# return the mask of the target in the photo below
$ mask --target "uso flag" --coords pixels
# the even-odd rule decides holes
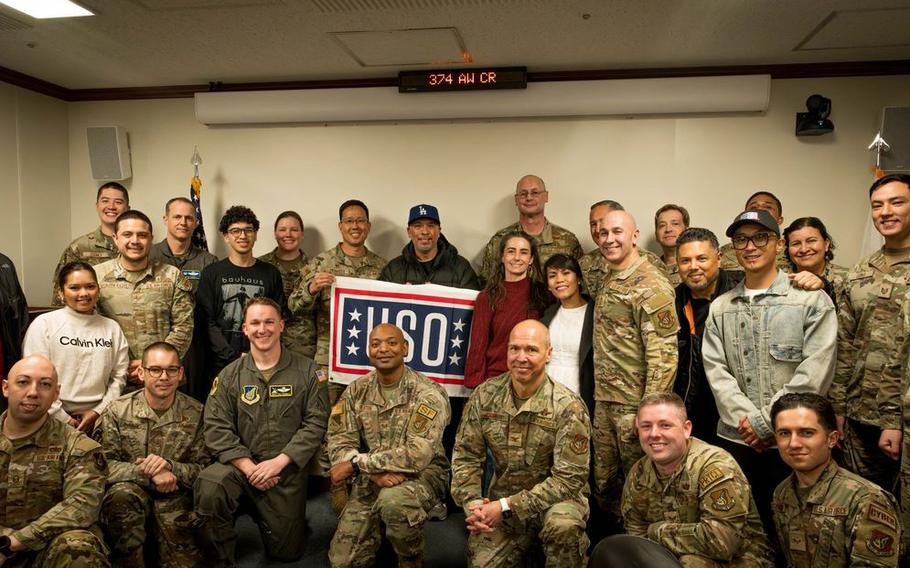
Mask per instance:
[[[403,285],[364,279],[337,277],[332,290],[330,311],[331,325],[330,358],[330,374],[333,382],[347,384],[373,370],[368,358],[368,337],[371,329],[381,323],[391,323],[402,329],[410,348],[405,364],[442,385],[450,396],[466,397],[471,391],[464,387],[464,369],[469,346],[471,324],[477,291],[429,284],[419,285]]]

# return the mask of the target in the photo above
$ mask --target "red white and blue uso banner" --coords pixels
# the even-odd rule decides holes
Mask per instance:
[[[410,348],[405,364],[444,386],[450,396],[463,397],[469,396],[470,390],[464,387],[464,371],[470,340],[470,332],[477,291],[429,284],[419,285],[404,285],[365,279],[337,277],[333,286],[330,306],[331,328],[330,355],[330,375],[333,382],[347,384],[373,370],[368,358],[368,336],[373,327],[382,323],[391,323],[402,329]]]

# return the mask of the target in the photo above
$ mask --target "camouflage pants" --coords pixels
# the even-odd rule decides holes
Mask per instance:
[[[842,466],[847,469],[869,480],[890,492],[894,492],[899,468],[899,462],[891,459],[882,452],[878,446],[881,433],[881,429],[877,426],[865,424],[847,417],[844,427]]]
[[[192,496],[187,492],[153,498],[142,488],[131,482],[119,482],[109,487],[103,499],[100,520],[106,536],[114,552],[126,559],[132,559],[131,566],[142,565],[143,550],[145,542],[152,542],[157,548],[158,565],[167,568],[191,568],[199,564],[202,558],[195,541],[194,521]],[[153,528],[153,537],[148,539],[146,527],[149,521]]]
[[[643,456],[635,427],[636,408],[597,400],[592,427],[592,437],[594,453],[594,478],[597,492],[596,497],[600,506],[618,515],[624,480],[634,463]]]
[[[547,568],[570,568],[583,566],[589,542],[585,529],[588,516],[588,506],[586,501],[565,501],[556,504],[535,519],[524,523],[513,517],[489,533],[470,535],[468,539],[468,553],[469,565],[473,568],[507,568],[525,566],[525,556],[538,537],[542,543]]]
[[[232,465],[215,463],[203,470],[197,478],[194,488],[195,508],[200,524],[198,533],[199,543],[207,558],[206,568],[215,568],[235,565],[236,534],[233,525],[242,500],[251,505],[250,512],[259,527],[267,557],[286,562],[295,561],[303,555],[306,544],[306,499],[308,479],[306,473],[292,463],[283,470],[279,484],[266,491],[260,491],[251,486],[241,472]]]
[[[36,553],[26,553],[17,555],[7,564],[3,564],[4,568],[8,566],[12,568],[110,568],[110,563],[107,557],[107,550],[101,538],[93,532],[88,530],[77,529],[63,532],[52,539],[47,547]]]
[[[356,568],[374,566],[376,553],[381,545],[380,521],[385,528],[385,535],[400,559],[406,561],[422,559],[424,550],[424,534],[423,527],[428,512],[441,496],[424,480],[408,480],[396,486],[381,488],[368,481],[354,483],[346,506],[343,511],[329,549],[329,560],[333,568]]]

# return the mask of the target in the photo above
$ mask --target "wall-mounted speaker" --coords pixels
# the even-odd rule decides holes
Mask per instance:
[[[107,181],[128,179],[132,176],[130,154],[126,130],[120,127],[108,126],[104,127],[87,127],[87,134],[88,148],[93,179]]]
[[[881,137],[890,145],[889,150],[881,153],[880,168],[887,173],[910,173],[910,107],[884,107],[882,115]]]

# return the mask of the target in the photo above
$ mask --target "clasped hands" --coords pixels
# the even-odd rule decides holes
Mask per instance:
[[[238,468],[252,486],[261,491],[266,491],[276,486],[280,481],[280,474],[285,467],[290,464],[291,460],[286,454],[281,453],[271,459],[256,463],[251,458],[241,458],[232,461],[233,465]]]
[[[469,514],[465,520],[467,530],[473,535],[492,532],[502,521],[502,508],[498,500],[492,502],[488,497],[481,500],[474,501],[469,507]]]
[[[178,490],[178,480],[171,470],[171,464],[164,458],[155,454],[150,454],[144,458],[138,458],[134,461],[137,467],[137,473],[148,478],[150,482],[156,490],[162,493],[170,493]]]

